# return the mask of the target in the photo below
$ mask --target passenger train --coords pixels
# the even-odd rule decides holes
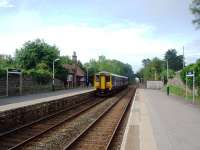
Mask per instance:
[[[100,72],[96,74],[95,73],[94,80],[94,84],[96,91],[97,95],[102,96],[110,95],[110,94],[115,92],[128,86],[128,77],[115,74],[108,72],[107,72],[104,71]]]

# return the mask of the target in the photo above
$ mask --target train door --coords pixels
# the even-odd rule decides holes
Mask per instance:
[[[106,76],[102,75],[100,77],[100,85],[102,90],[104,90],[106,87],[105,81],[105,77]]]

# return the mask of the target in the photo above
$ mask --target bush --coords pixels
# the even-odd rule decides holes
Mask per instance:
[[[6,76],[6,69],[2,68],[0,68],[0,78],[5,78]]]
[[[186,67],[181,71],[180,76],[183,82],[185,83],[186,81],[186,74],[190,72],[193,72],[194,69],[195,73],[195,86],[198,90],[198,95],[200,95],[200,61],[197,61],[196,64],[192,64]],[[192,77],[188,77],[187,79],[187,83],[190,88],[192,88],[193,83],[193,79]]]
[[[181,71],[180,76],[183,82],[185,83],[186,81],[186,74],[188,74],[188,73],[193,71],[194,69],[195,71],[195,64],[192,64],[186,67]],[[187,83],[190,88],[192,87],[193,81],[192,77],[188,77],[190,78],[187,78]]]
[[[35,69],[37,70],[32,70],[31,73],[31,75],[36,82],[40,84],[46,84],[50,82],[51,78],[51,72],[50,74],[49,70],[39,69]]]
[[[175,75],[175,72],[173,70],[169,69],[168,72],[168,76],[169,74],[168,78],[172,79]],[[163,78],[167,78],[167,70],[163,70],[161,73],[161,77]]]
[[[45,84],[49,83],[52,77],[50,76],[52,76],[50,70],[49,72],[48,67],[45,63],[41,63],[37,65],[36,68],[37,69],[32,69],[24,71],[23,74],[25,75],[32,76],[33,80],[34,80],[39,84]]]

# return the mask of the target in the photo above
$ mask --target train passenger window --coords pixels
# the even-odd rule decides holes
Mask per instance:
[[[96,75],[96,82],[99,82],[99,75]]]

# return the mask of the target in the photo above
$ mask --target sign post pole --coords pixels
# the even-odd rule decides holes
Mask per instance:
[[[186,100],[187,98],[187,71],[186,74],[186,88],[185,86],[186,90],[185,88],[186,94]]]
[[[187,89],[187,77],[193,77],[193,92],[192,90],[193,96],[192,101],[194,104],[195,100],[195,72],[193,69],[193,73],[191,72],[190,71],[187,75],[186,73],[186,91]],[[186,93],[187,95],[187,90]]]
[[[195,101],[195,73],[193,69],[193,104]]]
[[[6,96],[8,96],[8,68],[7,70],[7,74],[6,77],[7,75],[6,80]]]

